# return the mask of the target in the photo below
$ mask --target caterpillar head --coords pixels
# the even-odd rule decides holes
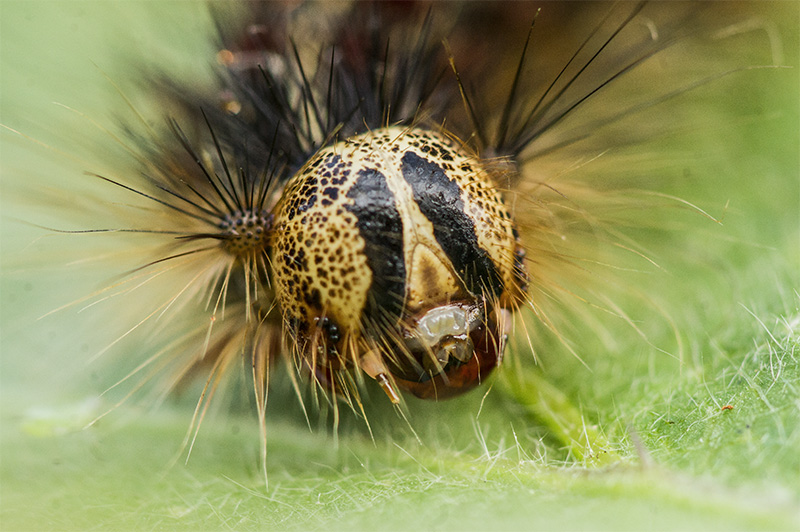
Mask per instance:
[[[348,371],[357,367],[378,381],[394,401],[398,400],[395,385],[423,398],[447,398],[478,386],[501,361],[511,313],[523,297],[526,279],[522,252],[511,216],[491,177],[480,161],[441,133],[418,128],[387,127],[353,137],[318,151],[288,183],[276,212],[272,257],[275,288],[284,319],[298,346],[298,355],[320,382],[335,389],[346,385]]]

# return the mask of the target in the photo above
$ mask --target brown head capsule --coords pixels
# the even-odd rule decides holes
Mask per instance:
[[[299,354],[318,379],[335,388],[342,385],[342,373],[356,366],[378,381],[391,397],[391,384],[424,398],[445,398],[463,393],[481,383],[501,361],[509,314],[524,295],[525,275],[513,220],[490,176],[479,161],[442,134],[419,128],[388,127],[360,135],[320,150],[289,182],[277,211],[272,252],[275,287],[284,318],[296,340]]]

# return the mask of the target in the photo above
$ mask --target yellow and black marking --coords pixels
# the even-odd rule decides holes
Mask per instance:
[[[513,222],[493,181],[480,163],[443,134],[420,128],[389,127],[362,134],[321,150],[290,181],[276,210],[276,237],[272,246],[275,288],[284,316],[310,367],[328,381],[327,372],[361,366],[360,358],[378,353],[378,375],[391,374],[401,386],[420,396],[445,397],[465,391],[480,383],[501,360],[504,335],[495,314],[515,309],[524,294],[525,276],[518,258],[521,252]],[[312,347],[317,345],[325,346],[320,353]]]

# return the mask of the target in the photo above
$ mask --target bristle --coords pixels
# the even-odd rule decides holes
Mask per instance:
[[[265,463],[268,397],[274,364],[284,364],[303,410],[328,408],[337,427],[343,406],[366,418],[365,402],[371,387],[384,393],[404,418],[407,406],[398,389],[426,398],[444,399],[485,383],[491,370],[502,362],[509,331],[524,341],[533,367],[541,335],[550,334],[579,360],[571,335],[601,312],[615,317],[648,342],[647,333],[608,290],[624,289],[630,272],[661,270],[657,246],[637,238],[637,232],[662,228],[663,219],[648,220],[642,211],[669,206],[694,210],[715,221],[717,215],[670,193],[660,152],[671,136],[706,122],[683,123],[698,104],[680,104],[681,98],[757,65],[747,64],[719,67],[691,63],[725,34],[698,5],[667,9],[643,3],[606,6],[588,16],[569,6],[526,7],[508,34],[488,39],[520,6],[412,4],[403,9],[379,2],[360,2],[328,8],[241,2],[232,14],[212,7],[216,66],[204,82],[139,65],[143,97],[165,117],[156,123],[122,90],[122,104],[133,116],[114,129],[88,117],[115,148],[109,164],[85,165],[92,183],[79,190],[75,216],[51,232],[74,238],[111,238],[106,285],[59,308],[122,307],[119,334],[97,351],[96,358],[117,350],[131,338],[156,338],[109,390],[139,379],[122,400],[150,383],[160,396],[199,380],[201,388],[183,447],[190,454],[214,398],[241,360],[248,364]],[[335,301],[313,283],[329,274],[331,287],[357,268],[371,277],[363,294]],[[57,187],[36,200],[42,207],[63,202]],[[495,14],[484,29],[473,26],[485,9]],[[432,269],[415,277],[407,271],[415,267]],[[429,301],[409,301],[416,292],[428,295]],[[347,228],[350,240],[333,238]],[[327,249],[350,246],[337,256]]]

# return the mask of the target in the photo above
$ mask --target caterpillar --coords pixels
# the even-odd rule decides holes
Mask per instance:
[[[670,122],[654,124],[640,118],[699,88],[751,66],[705,71],[714,58],[692,56],[691,46],[704,39],[715,41],[738,31],[698,6],[637,3],[610,6],[449,4],[358,2],[334,5],[285,3],[243,3],[235,15],[212,3],[216,27],[215,66],[201,83],[141,67],[143,91],[166,118],[156,122],[143,115],[125,123],[118,141],[130,167],[112,173],[90,169],[92,196],[103,197],[86,211],[93,220],[65,236],[115,237],[131,266],[100,290],[72,304],[72,308],[115,301],[149,289],[149,300],[134,298],[134,318],[103,353],[138,335],[157,337],[155,346],[120,382],[158,380],[160,390],[176,389],[195,377],[204,383],[192,426],[200,421],[224,379],[244,360],[251,379],[259,419],[263,426],[270,379],[276,363],[284,364],[295,388],[363,413],[363,391],[378,386],[391,404],[403,404],[403,393],[436,400],[460,395],[484,384],[503,361],[510,335],[529,336],[530,315],[560,338],[559,313],[564,300],[580,300],[588,262],[606,260],[591,248],[603,244],[648,261],[646,249],[600,218],[627,201],[641,209],[669,198],[665,195],[630,194],[631,172],[602,167],[609,149],[635,156],[636,147],[663,134]],[[577,171],[597,161],[601,170],[592,182]],[[664,79],[663,64],[672,60],[684,68]],[[561,28],[582,28],[564,36]]]

